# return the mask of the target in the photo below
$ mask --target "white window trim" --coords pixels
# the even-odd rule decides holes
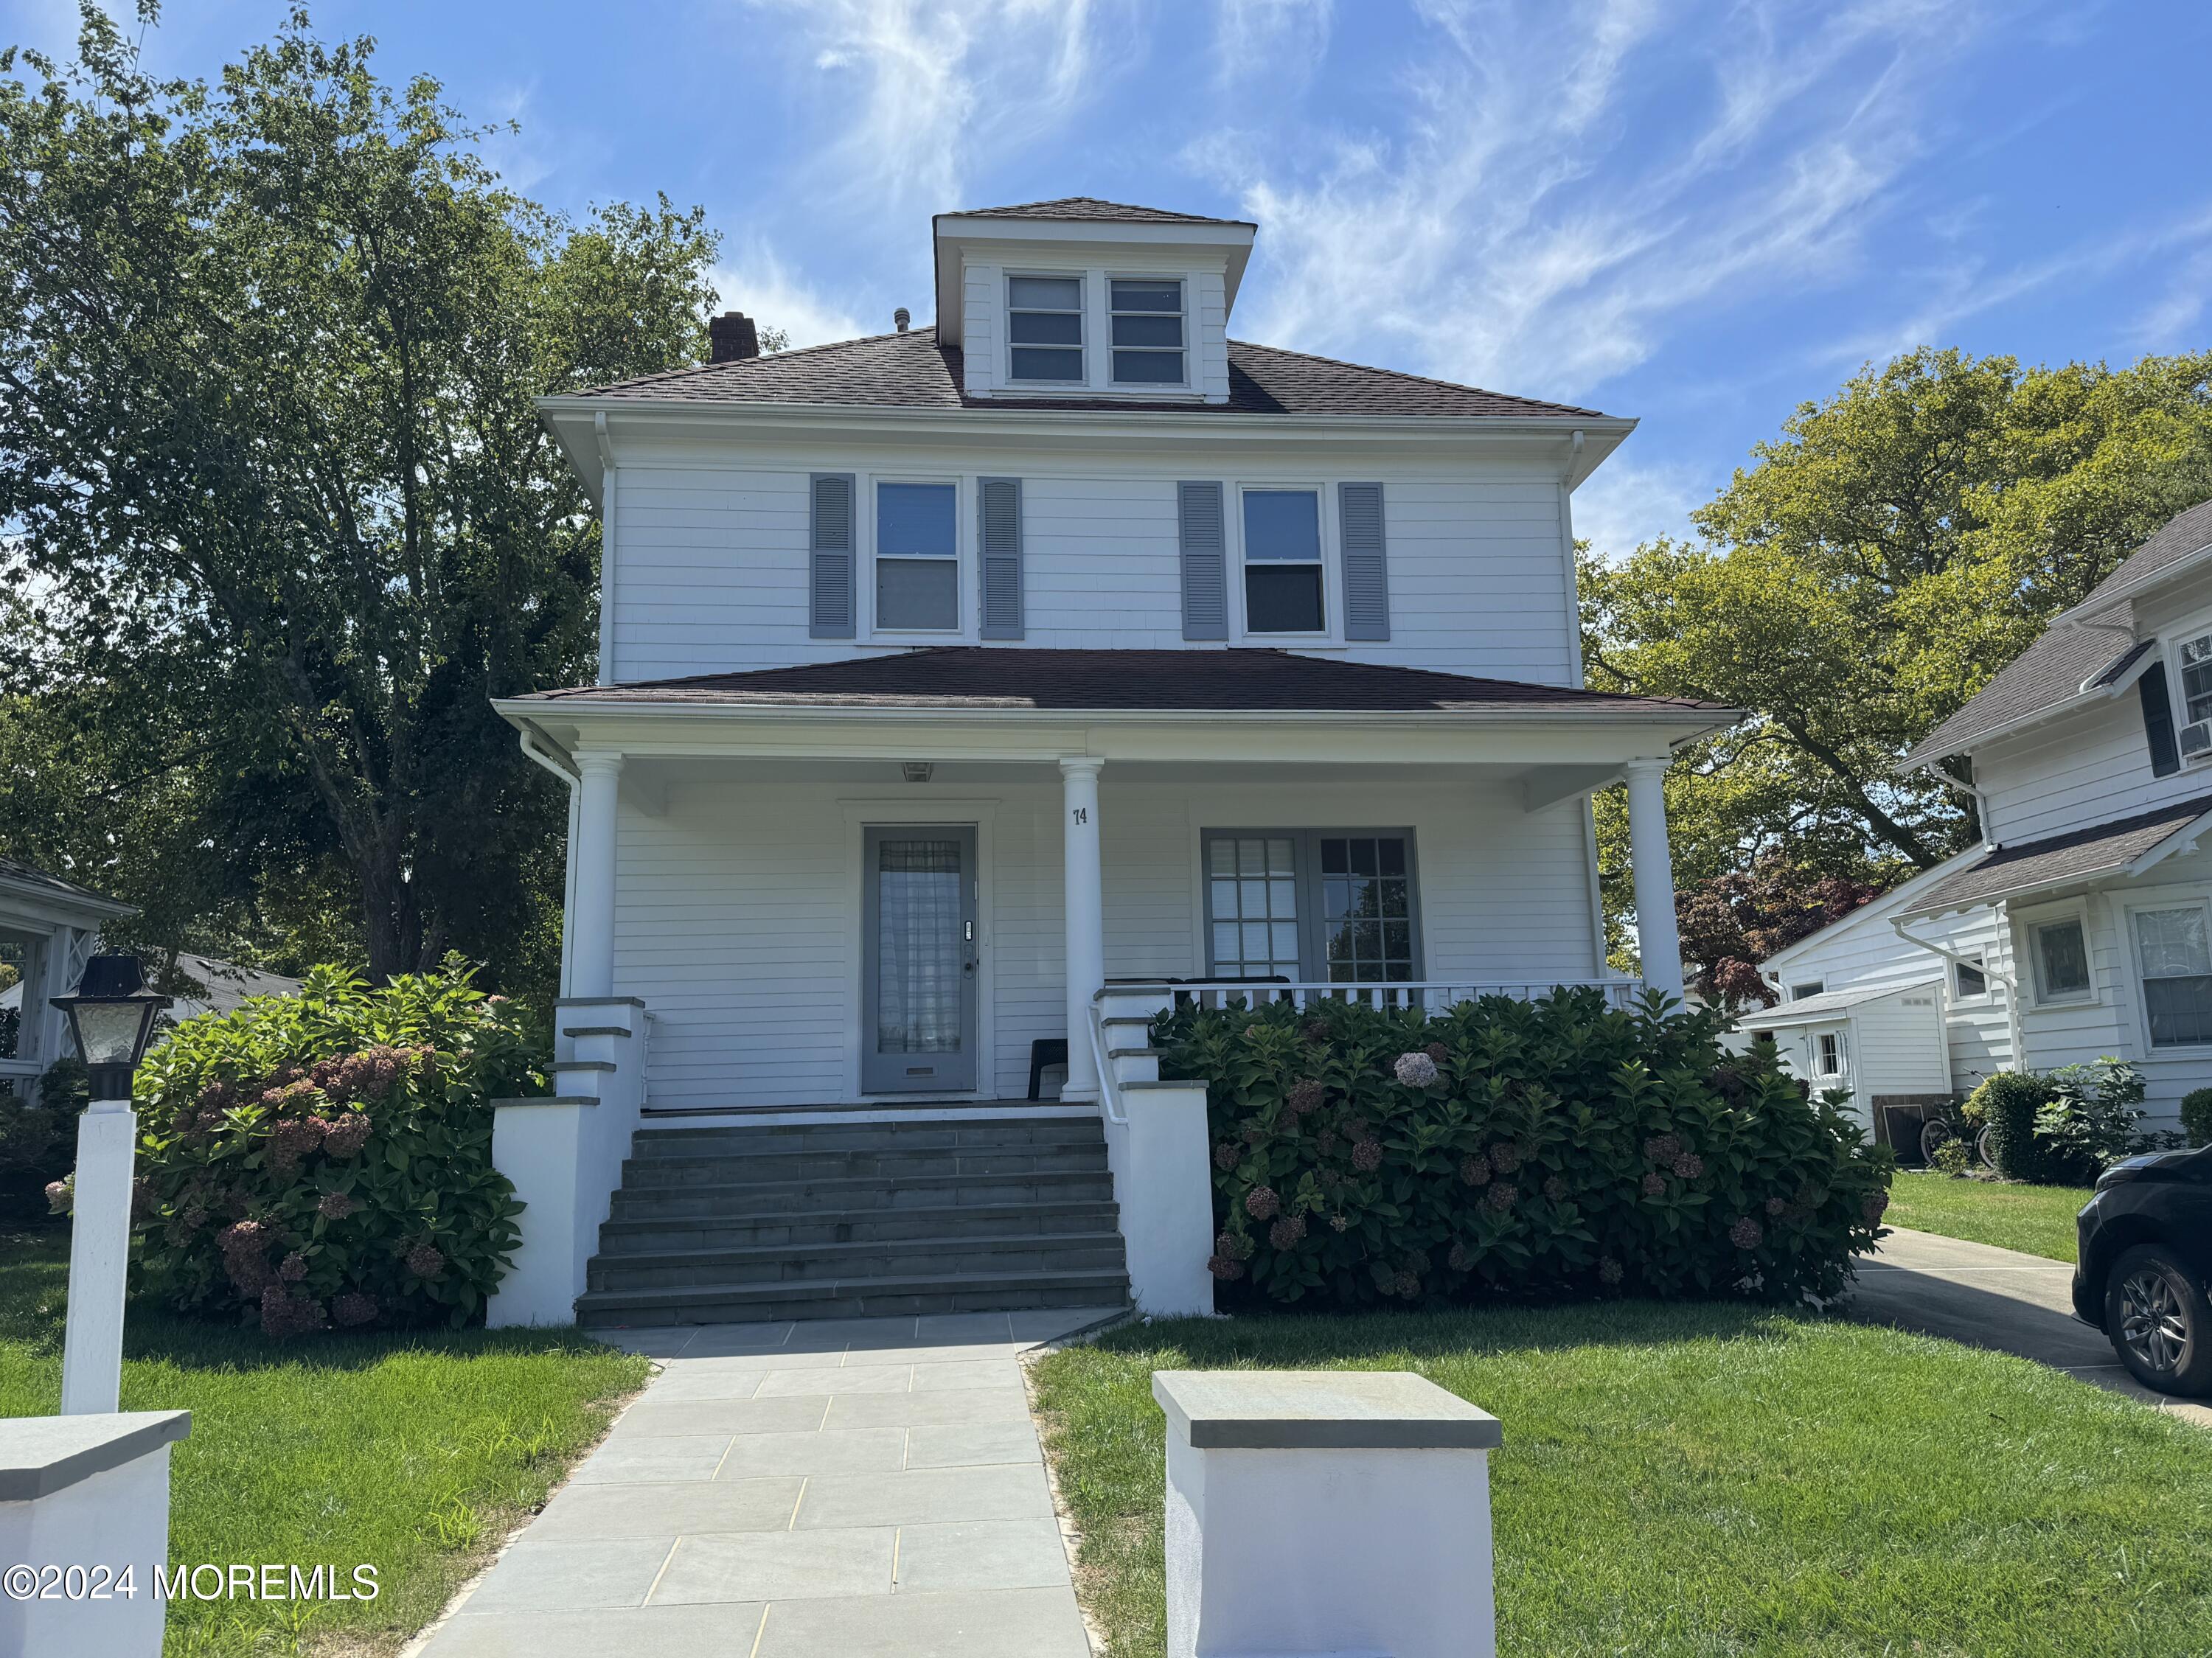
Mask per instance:
[[[1233,517],[1234,567],[1231,600],[1235,633],[1237,642],[1297,644],[1306,648],[1343,644],[1341,606],[1336,573],[1337,525],[1330,485],[1316,480],[1250,478],[1236,481]],[[1308,491],[1316,495],[1323,627],[1319,632],[1260,632],[1249,628],[1246,609],[1244,495],[1250,492]],[[1284,561],[1260,561],[1264,564],[1278,564]]]
[[[2183,891],[2160,898],[2146,895],[2132,899],[2121,906],[2128,978],[2136,992],[2136,1020],[2142,1054],[2148,1057],[2191,1056],[2212,1053],[2212,1042],[2155,1044],[2153,1040],[2145,977],[2142,973],[2135,927],[2135,916],[2141,912],[2172,910],[2194,907],[2206,912],[2208,930],[2212,930],[2212,897],[2200,892]]]
[[[1989,963],[1986,951],[1969,953],[1962,952],[1948,963],[1950,975],[1946,987],[1951,1006],[1957,1007],[1980,1007],[1991,1004],[1996,980]],[[1973,967],[1983,975],[1984,989],[1980,992],[1971,995],[1960,993],[1958,988],[1959,969],[1962,962]]]
[[[860,517],[865,534],[865,560],[857,585],[865,590],[855,596],[866,605],[868,623],[865,642],[906,645],[969,641],[974,636],[977,621],[969,592],[974,579],[969,479],[966,477],[890,472],[863,475],[865,500]],[[877,616],[878,510],[878,489],[882,484],[949,485],[954,491],[954,556],[957,625],[949,630],[879,626]]]
[[[1845,1028],[1810,1032],[1812,1066],[1815,1076],[1823,1078],[1841,1078],[1847,1076],[1849,1068],[1847,1034]],[[1835,1046],[1836,1063],[1832,1069],[1823,1066],[1824,1044],[1832,1041]]]
[[[2024,956],[2024,983],[2030,1004],[2036,1008],[2098,1005],[2103,1001],[2103,987],[2097,963],[2095,940],[2086,900],[2014,914],[2018,931],[2015,948]],[[2040,927],[2071,920],[2081,926],[2089,982],[2087,990],[2048,997],[2043,992],[2036,933]]]
[[[1008,266],[1000,270],[1000,319],[1003,345],[1002,384],[1010,388],[1064,395],[1083,395],[1090,392],[1097,377],[1092,349],[1095,325],[1091,273],[1084,267]],[[1039,380],[1018,378],[1013,372],[1015,343],[1012,338],[1012,287],[1017,279],[1073,280],[1078,285],[1079,301],[1077,312],[1081,337],[1077,347],[1083,371],[1078,379]]]
[[[2182,645],[2193,640],[2212,636],[2212,610],[2202,610],[2160,629],[2160,656],[2166,667],[2167,695],[2178,749],[2179,732],[2190,723],[2181,658]],[[2178,754],[2184,768],[2212,761],[2212,750],[2195,755]]]
[[[1802,979],[1785,984],[1790,1003],[1803,1000],[1827,993],[1825,975]],[[1808,985],[1814,987],[1809,993],[1800,994],[1801,988]]]
[[[1104,313],[1104,335],[1102,342],[1105,384],[1110,390],[1125,394],[1188,392],[1194,388],[1193,361],[1195,354],[1191,320],[1191,274],[1182,271],[1140,271],[1109,269],[1102,273]],[[1112,327],[1113,319],[1112,284],[1115,281],[1175,282],[1182,296],[1181,309],[1176,313],[1182,324],[1183,376],[1179,381],[1120,382],[1114,378]],[[1166,313],[1128,313],[1162,316]]]

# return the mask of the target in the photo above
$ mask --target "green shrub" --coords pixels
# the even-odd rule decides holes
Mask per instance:
[[[2046,1168],[2057,1184],[2092,1184],[2108,1165],[2136,1149],[2145,1086],[2135,1066],[2109,1057],[2088,1065],[2069,1066],[2047,1074],[2052,1095],[2036,1113],[2034,1133]]]
[[[2212,1145],[2212,1088],[2203,1088],[2191,1091],[2180,1102],[2179,1113],[2182,1127],[2190,1146]]]
[[[492,1100],[540,1085],[538,1045],[508,1004],[477,993],[459,959],[450,957],[439,973],[400,977],[379,990],[337,969],[315,969],[298,997],[252,999],[232,1015],[188,1020],[141,1066],[136,1090],[143,1127],[139,1194],[145,1265],[180,1309],[258,1321],[271,1335],[337,1325],[463,1324],[479,1315],[519,1240],[513,1186],[491,1166]]]
[[[1960,1138],[1943,1142],[1936,1148],[1930,1162],[1937,1172],[1954,1178],[1965,1178],[1972,1163],[1972,1150],[1969,1141]]]
[[[2000,1071],[1990,1075],[1972,1093],[1963,1109],[1971,1122],[1985,1123],[1990,1131],[1990,1158],[1996,1171],[2007,1179],[2037,1184],[2064,1183],[2058,1176],[2046,1171],[2046,1154],[2035,1138],[2036,1115],[2054,1095],[2049,1080],[2038,1073]]]
[[[77,1118],[88,1102],[87,1071],[80,1060],[66,1057],[54,1061],[39,1078],[35,1104],[25,1105],[15,1092],[0,1092],[0,1224],[46,1218],[51,1206],[45,1188],[70,1175],[74,1163]]]
[[[1719,1046],[1725,1017],[1714,1009],[1661,1016],[1611,1010],[1595,990],[1561,990],[1536,1003],[1491,996],[1431,1017],[1340,1002],[1177,1011],[1156,1024],[1164,1076],[1207,1080],[1218,1237],[1211,1266],[1225,1298],[1356,1306],[1382,1302],[1617,1292],[1746,1294],[1782,1300],[1841,1290],[1852,1254],[1873,1244],[1887,1199],[1889,1154],[1864,1146],[1856,1125],[1781,1072],[1771,1043],[1732,1056]]]

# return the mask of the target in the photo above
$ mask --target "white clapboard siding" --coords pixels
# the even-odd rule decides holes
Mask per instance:
[[[1024,645],[1076,648],[1182,647],[1176,483],[1183,477],[1219,477],[1226,485],[1287,481],[1254,461],[1245,473],[1164,454],[1146,470],[1029,466],[1005,453],[957,450],[896,456],[822,452],[774,467],[671,453],[623,462],[615,512],[610,679],[633,681],[877,655],[889,644],[977,642],[975,485],[979,476],[1021,477],[1024,499]],[[1558,484],[1540,478],[1447,471],[1381,472],[1353,456],[1335,469],[1297,476],[1322,489],[1330,525],[1332,622],[1342,625],[1334,527],[1339,482],[1381,480],[1384,486],[1391,637],[1345,646],[1316,641],[1349,659],[1544,683],[1573,683],[1577,669]],[[872,481],[890,477],[945,478],[959,484],[963,628],[955,635],[872,638]],[[860,635],[852,641],[810,638],[808,609],[809,473],[852,471],[860,480]],[[1232,555],[1241,525],[1231,506]]]
[[[851,1100],[856,1090],[860,825],[871,821],[915,821],[920,794],[821,783],[678,782],[659,817],[623,808],[619,826],[616,991],[642,997],[655,1017],[649,1088],[654,1106],[809,1103]],[[1431,978],[1478,983],[1589,978],[1603,971],[1594,953],[1580,808],[1574,802],[1528,815],[1511,797],[1471,795],[1466,786],[1301,786],[1115,781],[1109,767],[1100,799],[1109,976],[1195,976],[1206,969],[1198,919],[1200,832],[1206,828],[1413,829],[1426,968]],[[1059,782],[1038,767],[1024,780],[946,801],[944,823],[981,822],[987,1094],[1017,1098],[1025,1090],[1031,1042],[1065,1035]]]
[[[2138,700],[2132,695],[2102,701],[1977,752],[1973,768],[1988,805],[1990,830],[2008,845],[2059,835],[2212,792],[2212,778],[2203,766],[2187,766],[2166,778],[2153,777]]]

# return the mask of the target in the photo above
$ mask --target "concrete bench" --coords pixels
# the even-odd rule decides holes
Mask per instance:
[[[1357,1658],[1487,1658],[1495,1649],[1487,1453],[1502,1443],[1499,1419],[1418,1376],[1401,1371],[1157,1371],[1152,1391],[1166,1414],[1168,1658],[1292,1658],[1295,1654]]]

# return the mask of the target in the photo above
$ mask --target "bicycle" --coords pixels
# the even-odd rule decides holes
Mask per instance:
[[[1994,1169],[1991,1127],[1985,1124],[1977,1129],[1955,1106],[1944,1114],[1924,1119],[1919,1134],[1919,1148],[1924,1162],[1932,1168],[1936,1165],[1937,1151],[1944,1145],[1960,1139],[1969,1140],[1973,1156],[1984,1168]]]

